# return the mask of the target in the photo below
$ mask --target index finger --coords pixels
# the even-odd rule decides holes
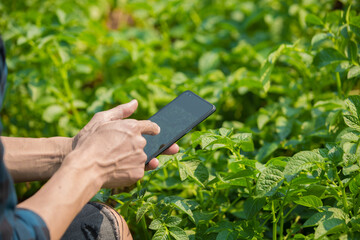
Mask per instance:
[[[156,123],[152,122],[149,120],[139,120],[138,123],[139,129],[142,134],[152,135],[156,135],[160,133],[160,128]]]

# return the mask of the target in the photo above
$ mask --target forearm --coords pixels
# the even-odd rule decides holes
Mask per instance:
[[[72,139],[64,137],[42,138],[26,138],[4,137],[2,135],[1,140],[4,146],[4,158],[5,164],[15,182],[19,182],[41,180],[47,180],[58,170],[64,158],[72,149]]]
[[[82,208],[100,188],[103,183],[103,177],[99,177],[99,171],[93,166],[88,165],[81,168],[75,166],[64,164],[40,190],[32,197],[18,205],[19,208],[23,208],[31,210],[36,213],[45,221],[50,233],[51,239],[59,239],[61,237],[76,215]],[[75,160],[83,156],[79,155],[75,152],[73,152],[66,158],[71,158]]]

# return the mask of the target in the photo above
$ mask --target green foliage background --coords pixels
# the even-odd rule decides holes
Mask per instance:
[[[111,203],[127,219],[135,239],[358,239],[360,227],[359,212],[360,160],[359,149],[360,115],[359,80],[360,6],[358,1],[308,0],[304,1],[274,0],[245,1],[195,0],[86,0],[18,1],[2,0],[0,4],[0,29],[6,44],[9,73],[5,102],[2,112],[4,135],[26,137],[74,136],[91,118],[93,114],[136,98],[140,106],[133,118],[146,119],[184,90],[192,90],[217,106],[217,113],[197,127],[197,131],[180,141],[181,151],[177,156],[160,158],[162,165],[158,170],[148,173],[136,187],[125,192],[103,189],[93,199]],[[24,198],[38,188],[42,183],[17,185],[19,197]]]

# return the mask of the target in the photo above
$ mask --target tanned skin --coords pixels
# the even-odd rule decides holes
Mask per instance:
[[[1,137],[5,150],[4,157],[5,163],[10,173],[16,182],[49,179],[47,183],[32,197],[21,203],[17,207],[31,210],[38,214],[45,222],[49,230],[51,239],[60,239],[71,222],[87,202],[98,192],[101,187],[120,187],[129,186],[135,183],[144,176],[144,171],[155,169],[159,163],[155,158],[150,161],[146,168],[144,168],[147,157],[143,150],[147,142],[141,134],[157,135],[160,131],[159,126],[151,121],[145,120],[140,121],[132,119],[127,119],[138,107],[138,101],[134,100],[126,104],[121,105],[109,110],[95,114],[89,123],[73,138],[65,138],[61,137],[36,139],[28,138],[21,138]],[[174,154],[180,149],[175,143],[163,154]],[[126,232],[120,234],[129,239],[133,239],[126,225]],[[126,222],[120,217],[122,223]]]

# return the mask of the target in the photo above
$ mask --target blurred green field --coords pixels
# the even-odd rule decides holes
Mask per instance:
[[[1,0],[0,5],[0,30],[6,45],[9,73],[5,101],[2,111],[3,135],[21,137],[74,136],[96,113],[137,98],[139,107],[133,118],[146,119],[183,91],[190,90],[216,105],[217,112],[180,141],[181,152],[173,157],[161,157],[162,167],[147,174],[133,189],[102,190],[94,199],[112,204],[127,220],[136,239],[359,239],[360,223],[359,213],[360,159],[360,60],[360,5],[359,1],[309,0],[264,0],[252,1],[230,0],[53,0],[49,1],[31,0],[21,1]],[[40,187],[41,183],[17,184],[18,199],[25,199]]]

